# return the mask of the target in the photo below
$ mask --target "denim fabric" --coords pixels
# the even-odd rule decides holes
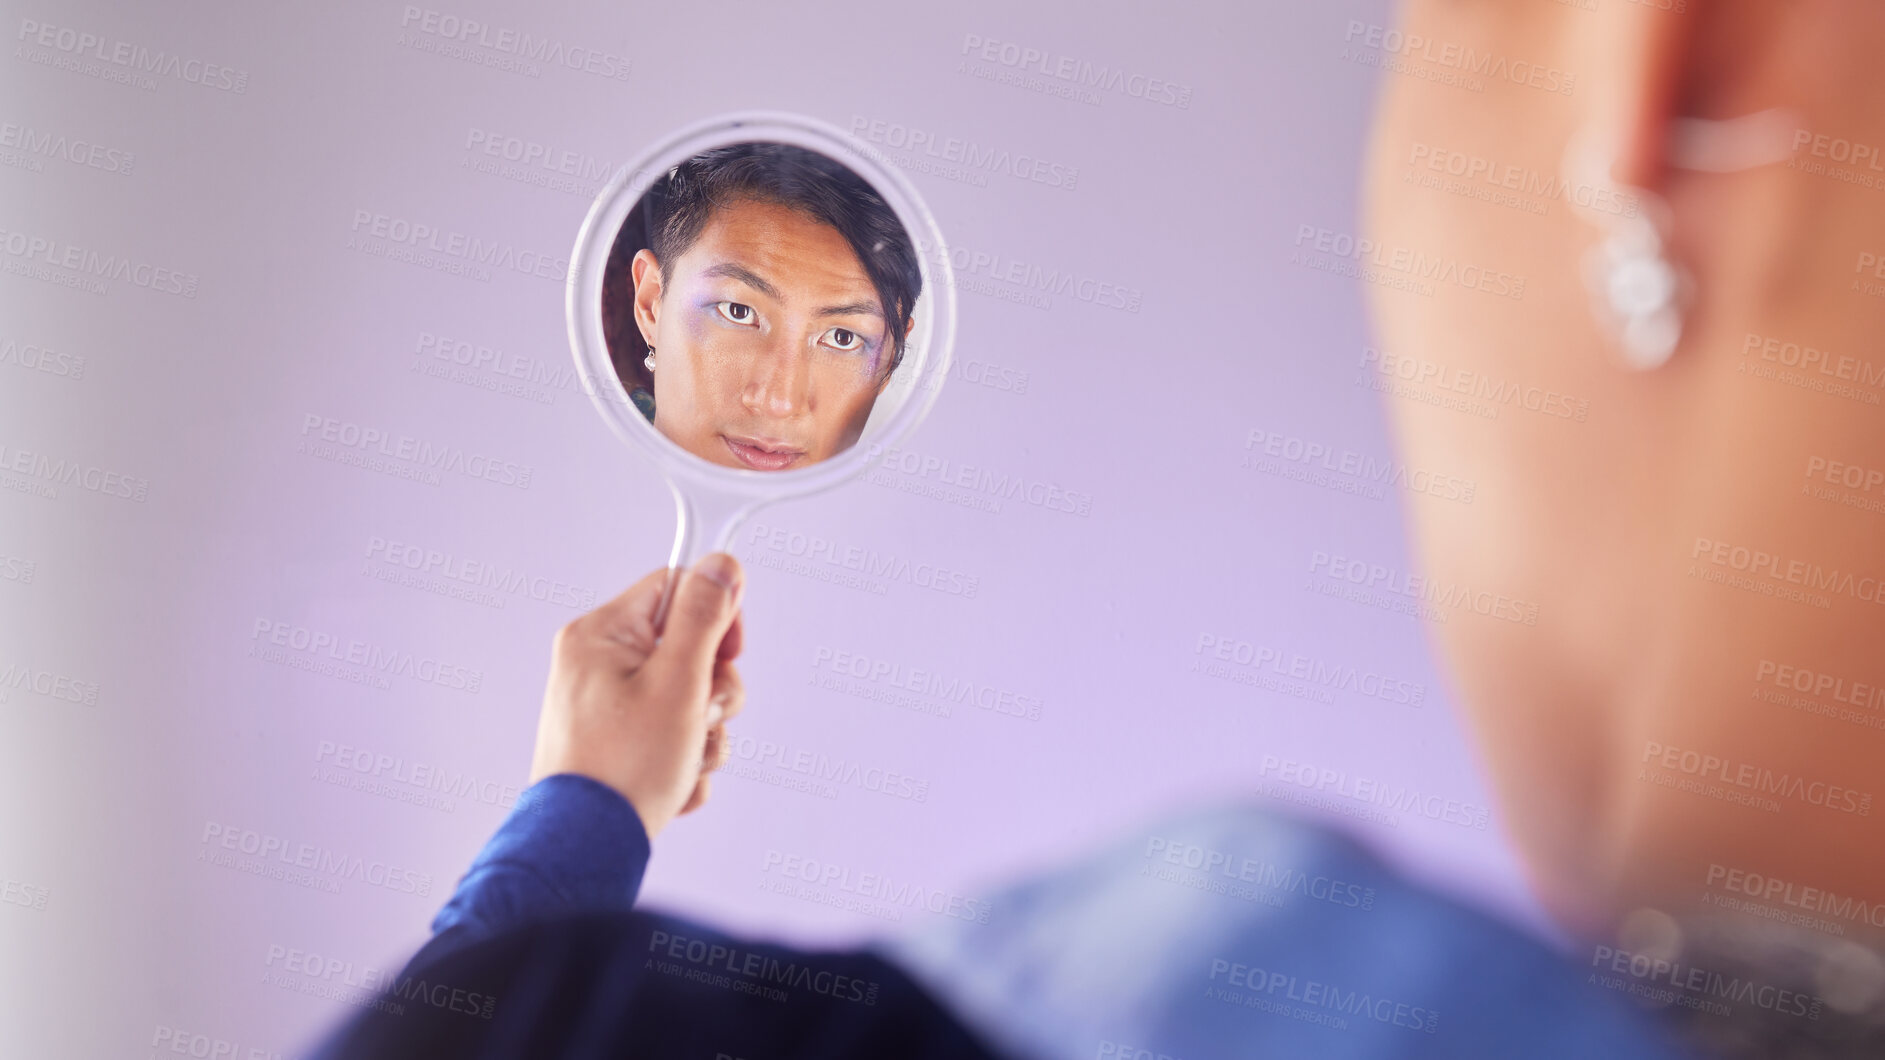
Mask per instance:
[[[1250,806],[1187,813],[1122,840],[1072,865],[1013,885],[994,896],[988,922],[945,921],[879,942],[875,950],[907,972],[998,1049],[1044,1060],[1207,1060],[1236,1057],[1384,1058],[1388,1057],[1665,1058],[1690,1055],[1639,1014],[1532,938],[1465,906],[1402,881],[1363,847],[1338,833]]]

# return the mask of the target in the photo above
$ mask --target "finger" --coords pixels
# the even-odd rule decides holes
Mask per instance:
[[[716,720],[723,722],[732,718],[742,710],[745,702],[745,693],[743,681],[733,664],[722,661],[715,664],[712,687],[710,693],[710,704],[719,708]]]
[[[721,643],[736,618],[743,576],[738,560],[726,553],[711,553],[682,575],[670,606],[662,639],[645,667],[653,683],[665,689],[669,703],[703,704],[709,690],[713,665]]]
[[[727,633],[722,639],[716,657],[723,661],[731,661],[737,657],[743,648],[743,611],[735,614],[733,622]]]
[[[586,626],[592,631],[615,639],[625,632],[644,632],[643,643],[652,643],[652,618],[669,573],[665,567],[649,573],[619,594],[577,619],[575,625]]]
[[[589,613],[601,617],[618,617],[623,614],[638,612],[645,599],[651,596],[658,598],[668,572],[667,568],[657,568],[647,574],[615,597],[603,603]]]

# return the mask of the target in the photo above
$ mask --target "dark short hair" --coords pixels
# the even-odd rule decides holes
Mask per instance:
[[[634,324],[629,265],[639,248],[650,248],[657,258],[664,282],[671,279],[673,263],[695,243],[716,211],[736,202],[755,201],[788,207],[834,229],[845,239],[870,279],[882,307],[893,350],[888,369],[894,370],[903,357],[907,327],[923,284],[916,248],[895,212],[872,185],[844,164],[814,151],[784,143],[746,142],[710,149],[686,159],[651,184],[617,235],[605,277],[604,321],[613,359],[625,382],[641,377],[640,360],[646,349]]]

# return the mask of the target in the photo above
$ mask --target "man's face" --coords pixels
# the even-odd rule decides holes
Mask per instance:
[[[885,382],[893,349],[878,296],[856,255],[837,230],[787,206],[741,200],[716,210],[693,245],[678,257],[665,284],[651,251],[641,250],[632,269],[638,321],[655,348],[655,428],[690,452],[716,465],[772,471],[804,467],[827,459],[855,443]]]

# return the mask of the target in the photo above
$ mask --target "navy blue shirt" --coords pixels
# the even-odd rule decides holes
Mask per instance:
[[[433,922],[435,934],[379,999],[323,1044],[318,1058],[436,1056],[506,1058],[697,1057],[701,1060],[820,1057],[1202,1060],[1250,1056],[1383,1058],[1507,1056],[1660,1060],[1684,1053],[1623,1002],[1628,983],[1574,964],[1495,919],[1402,879],[1352,838],[1254,806],[1217,807],[1167,818],[1083,859],[1013,884],[982,903],[988,915],[971,921],[944,917],[864,950],[815,951],[736,938],[693,920],[632,909],[649,856],[649,842],[635,809],[616,791],[587,778],[560,774],[529,787]]]
[[[622,795],[589,778],[568,774],[549,777],[528,788],[433,921],[434,934],[374,1003],[323,1042],[314,1057],[468,1057],[574,1060],[608,1057],[679,1057],[720,1060],[798,1057],[1000,1058],[897,967],[866,951],[812,951],[736,938],[685,918],[633,910],[651,848],[640,818]]]

